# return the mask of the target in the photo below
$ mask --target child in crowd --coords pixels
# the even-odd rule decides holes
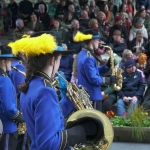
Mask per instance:
[[[124,68],[124,64],[126,60],[131,59],[135,60],[135,63],[137,61],[137,57],[133,54],[131,50],[125,49],[123,53],[121,63],[120,61],[119,68],[125,69]],[[142,78],[144,82],[145,80],[145,76],[143,72],[144,71],[142,71],[139,69],[137,69],[137,71],[141,72]]]

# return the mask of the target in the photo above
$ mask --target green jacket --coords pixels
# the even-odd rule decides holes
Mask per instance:
[[[24,26],[21,30],[16,27],[16,28],[13,33],[13,39],[14,41],[20,39],[21,39],[24,34],[28,34],[26,33],[30,30],[29,29],[25,27]]]
[[[66,32],[65,29],[60,28],[60,29],[57,30],[55,29],[50,30],[53,35],[60,38],[62,42],[64,41],[66,36]]]
[[[104,95],[108,95],[116,100],[117,100],[117,93],[114,89],[114,88],[106,86],[101,86],[101,90],[106,94]]]

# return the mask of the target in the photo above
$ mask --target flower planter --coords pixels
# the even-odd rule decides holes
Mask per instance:
[[[145,132],[145,136],[143,137],[142,141],[139,141],[133,138],[132,133],[132,127],[123,126],[125,127],[123,127],[117,126],[112,127],[114,128],[114,141],[121,142],[136,142],[140,143],[138,142],[146,143],[150,143],[150,137],[149,139],[150,131],[150,127],[145,127],[143,128]]]

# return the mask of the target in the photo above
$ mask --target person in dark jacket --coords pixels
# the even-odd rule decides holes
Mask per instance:
[[[136,0],[136,10],[141,9],[139,8],[144,8],[148,11],[150,11],[150,1],[148,0]]]
[[[126,28],[126,26],[125,28],[122,24],[122,18],[120,16],[116,16],[115,18],[115,22],[114,27],[113,25],[110,29],[109,36],[109,42],[111,43],[113,40],[113,34],[115,30],[117,30],[121,31],[121,36],[127,43],[128,39],[128,32]]]
[[[10,0],[10,2],[7,7],[8,8],[11,10],[12,15],[12,19],[13,27],[16,27],[15,22],[18,17],[18,5],[14,0]]]
[[[119,30],[115,30],[113,34],[113,40],[111,44],[110,42],[111,46],[112,44],[113,50],[117,55],[122,56],[123,51],[127,48],[127,46],[126,41],[122,38],[121,37],[121,32]]]
[[[38,32],[43,30],[42,23],[37,20],[37,16],[34,14],[32,14],[31,16],[31,20],[28,24],[27,27],[30,31],[31,30],[35,32]]]
[[[35,13],[38,12],[39,8],[39,5],[42,4],[45,6],[45,12],[47,12],[47,7],[45,2],[42,1],[44,0],[38,0],[38,2],[34,4],[34,11]]]
[[[27,0],[22,0],[19,4],[19,12],[20,16],[23,20],[25,24],[25,27],[27,25],[30,20],[30,17],[33,11],[33,7],[31,2]]]
[[[39,7],[39,12],[35,13],[37,14],[37,17],[42,24],[43,30],[44,31],[49,31],[50,25],[50,17],[46,11],[45,13],[45,8],[44,4],[40,4]]]
[[[124,65],[125,69],[126,70],[122,73],[123,79],[122,88],[118,93],[119,100],[117,102],[117,106],[118,116],[123,116],[124,114],[122,113],[126,112],[126,105],[129,104],[129,106],[128,111],[130,115],[130,113],[134,107],[141,103],[142,102],[143,94],[145,90],[145,83],[143,82],[141,73],[137,71],[136,66],[136,64],[134,60],[132,59],[130,59],[126,61]]]
[[[67,11],[67,5],[65,0],[61,0],[59,5],[57,5],[55,16],[55,18],[62,20],[64,19],[64,16]]]
[[[144,52],[145,48],[144,48],[148,42],[148,39],[144,37],[143,38],[143,33],[141,31],[137,31],[136,35],[136,39],[135,37],[132,41],[129,42],[129,48],[134,54],[135,52],[137,56],[139,54],[143,52]]]

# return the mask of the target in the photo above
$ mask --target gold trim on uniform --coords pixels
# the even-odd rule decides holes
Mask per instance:
[[[67,130],[62,130],[64,131],[60,131],[62,136],[60,137],[62,137],[60,146],[59,150],[64,150],[66,147],[67,142],[67,138],[68,134],[67,135]]]
[[[62,145],[63,141],[63,132],[61,131],[60,130],[61,134],[61,142],[59,150],[61,150]]]
[[[11,117],[13,119],[17,118],[19,116],[20,112],[18,110],[17,114]]]

